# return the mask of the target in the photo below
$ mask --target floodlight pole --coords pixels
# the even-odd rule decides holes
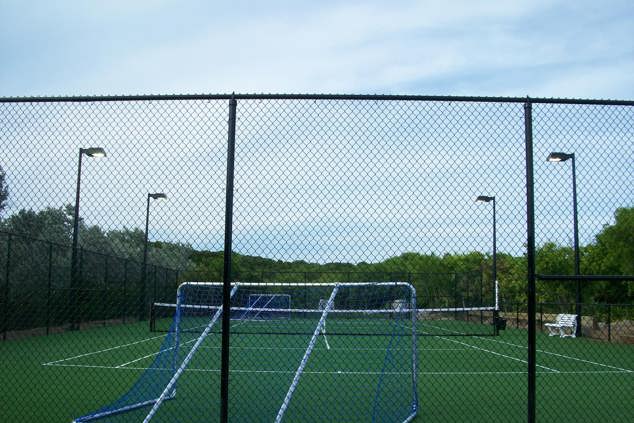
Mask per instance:
[[[575,154],[571,153],[551,152],[546,161],[553,162],[561,162],[571,160],[572,172],[573,207],[573,238],[574,260],[574,275],[577,276],[581,275],[580,264],[580,252],[579,241],[578,218],[577,194],[576,173],[576,167]],[[581,284],[581,280],[577,279],[576,283],[575,302],[575,313],[577,317],[577,322],[575,336],[579,337],[582,336],[581,323],[582,304]]]
[[[577,277],[581,274],[580,267],[580,254],[579,241],[578,220],[577,197],[576,174],[576,165],[574,152],[571,155],[573,195],[573,232],[574,254],[574,273]],[[581,304],[582,300],[581,289],[581,280],[577,278],[576,287],[576,301],[575,312],[577,316],[576,336],[581,336],[582,333],[581,328]]]
[[[147,270],[148,248],[149,215],[150,213],[150,200],[153,199],[168,198],[164,193],[148,193],[147,196],[144,241],[143,260],[142,264],[141,287],[141,293],[140,297],[141,301],[139,313],[139,320],[144,320],[146,313],[145,306],[146,308],[147,282]]]
[[[78,302],[77,293],[78,286],[80,282],[79,272],[78,253],[79,225],[80,192],[81,182],[82,157],[85,153],[88,157],[105,157],[105,151],[99,147],[93,147],[89,148],[79,148],[75,204],[74,209],[71,260],[71,301],[72,315],[70,329],[77,330],[79,325],[77,311]]]
[[[492,263],[492,279],[495,285],[497,281],[497,248],[496,241],[497,237],[496,222],[496,200],[495,196],[486,196],[482,195],[477,197],[476,202],[481,202],[492,203],[492,224],[493,234]]]

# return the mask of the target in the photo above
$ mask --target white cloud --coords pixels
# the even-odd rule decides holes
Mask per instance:
[[[2,50],[6,65],[0,77],[0,95],[55,94],[246,92],[361,92],[429,94],[521,95],[622,97],[632,95],[631,79],[619,75],[634,74],[631,61],[623,60],[634,53],[634,43],[628,35],[634,9],[629,2],[615,2],[609,9],[587,1],[572,5],[567,2],[447,1],[409,2],[270,2],[263,6],[240,2],[224,5],[196,2],[184,6],[168,1],[137,6],[116,2],[71,8],[70,3],[45,8],[48,13],[25,10],[11,14],[19,23],[4,29]],[[566,79],[581,81],[570,86],[580,87],[588,68],[612,77],[589,90],[572,93],[559,82]]]

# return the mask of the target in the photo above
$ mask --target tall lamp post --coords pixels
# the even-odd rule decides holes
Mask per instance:
[[[79,152],[77,176],[76,194],[73,223],[71,262],[71,301],[72,313],[71,330],[77,330],[79,325],[78,318],[78,313],[77,309],[78,305],[77,291],[79,284],[78,242],[79,238],[79,217],[80,195],[82,160],[83,156],[99,158],[100,157],[106,157],[106,153],[104,149],[100,147],[92,147],[88,148],[80,148]]]
[[[569,161],[570,159],[572,167],[572,179],[573,201],[573,232],[574,266],[574,273],[577,277],[581,274],[580,269],[580,251],[579,246],[578,223],[577,197],[576,178],[576,172],[575,153],[552,152],[547,156],[547,161],[555,163]],[[576,298],[575,313],[577,317],[576,336],[581,336],[581,304],[582,300],[581,291],[581,281],[577,279],[576,288]]]
[[[141,302],[139,312],[139,320],[144,320],[146,313],[145,306],[146,308],[147,284],[147,269],[148,247],[149,216],[150,210],[150,200],[164,199],[168,198],[165,193],[148,193],[147,196],[144,239],[143,260],[142,264],[141,287]]]
[[[498,305],[497,286],[497,251],[496,240],[497,236],[496,232],[496,207],[495,196],[487,196],[481,195],[476,198],[476,202],[487,203],[492,203],[493,229],[493,237],[492,260],[492,279],[494,283],[495,306],[496,308],[494,312],[495,328],[495,332],[497,336],[499,330],[498,321],[498,311],[499,303]]]
[[[495,284],[497,284],[497,257],[496,234],[496,204],[494,196],[487,196],[481,195],[476,198],[476,202],[480,202],[487,203],[492,202],[493,227],[493,246],[492,257],[493,261],[492,266],[492,278]]]

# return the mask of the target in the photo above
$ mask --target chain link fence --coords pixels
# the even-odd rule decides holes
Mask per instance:
[[[7,406],[0,408],[1,421],[120,422],[201,421],[559,421],[632,421],[634,382],[634,183],[634,102],[617,101],[391,96],[283,95],[169,96],[0,99],[0,192],[9,194],[0,204],[0,316],[2,323],[0,390]]]
[[[93,251],[81,249],[79,253],[79,270],[81,282],[75,291],[80,299],[77,314],[71,308],[72,296],[70,266],[71,259],[70,246],[0,231],[0,248],[2,273],[0,283],[4,287],[2,336],[3,340],[45,335],[64,332],[72,322],[73,316],[77,316],[79,330],[91,328],[97,325],[126,324],[140,319],[147,320],[145,312],[139,315],[139,300],[142,290],[142,262]],[[172,300],[179,278],[177,270],[151,264],[147,266],[148,298],[143,302],[149,304],[156,301]]]

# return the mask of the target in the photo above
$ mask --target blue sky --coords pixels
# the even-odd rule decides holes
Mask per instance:
[[[420,1],[305,2],[277,1],[16,1],[0,0],[0,96],[217,93],[352,93],[511,96],[634,99],[634,1]],[[407,251],[443,253],[490,250],[490,207],[473,203],[478,194],[497,196],[499,250],[521,255],[525,241],[525,205],[523,115],[521,105],[428,103],[241,102],[239,107],[234,245],[241,252],[284,259],[375,261]],[[150,239],[185,242],[198,248],[221,249],[223,244],[227,102],[176,102],[7,105],[0,112],[0,156],[10,189],[8,212],[73,204],[77,148],[95,144],[107,148],[107,159],[87,162],[82,175],[82,218],[105,229],[143,228],[146,192],[167,192],[168,203],[154,206]],[[535,169],[539,241],[571,245],[570,168],[565,164],[557,166],[544,162],[549,151],[576,151],[578,161],[581,242],[586,245],[612,219],[615,208],[633,205],[631,109],[549,106],[535,107]],[[32,158],[34,148],[48,153]]]
[[[0,0],[0,96],[260,92],[303,92],[380,93],[611,98],[634,99],[634,3],[630,1],[402,1],[224,1],[115,0],[109,1],[34,1]]]

